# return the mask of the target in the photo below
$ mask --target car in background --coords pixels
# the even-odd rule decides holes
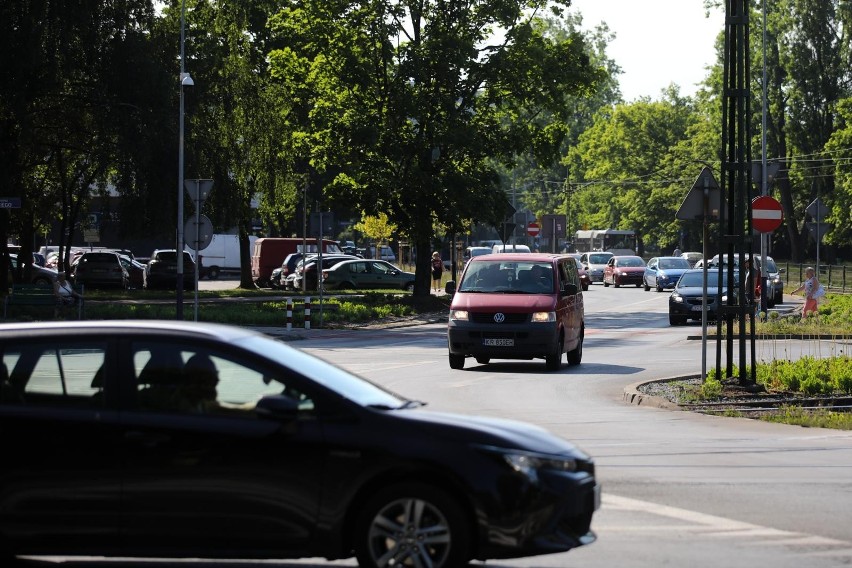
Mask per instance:
[[[666,289],[673,288],[682,274],[691,268],[689,261],[681,256],[676,257],[657,257],[651,258],[648,262],[644,272],[643,282],[645,291],[648,291],[652,288],[656,288],[657,292],[662,292]]]
[[[144,280],[145,264],[144,264],[129,256],[120,253],[119,257],[123,267],[124,267],[128,274],[129,289],[142,289],[144,286]]]
[[[581,285],[582,291],[588,291],[589,287],[591,283],[591,280],[581,260],[583,254],[577,253],[567,253],[567,255],[575,259],[577,263],[577,269],[579,278]]]
[[[590,279],[590,282],[603,282],[603,273],[607,263],[614,255],[609,252],[587,252],[581,254],[581,262]]]
[[[110,251],[95,251],[84,253],[76,259],[69,279],[77,286],[83,286],[95,288],[100,287],[114,287],[125,289],[129,288],[129,275],[122,263],[118,253]]]
[[[745,253],[745,259],[748,260],[753,256],[756,266],[767,279],[768,289],[770,292],[767,296],[767,307],[772,308],[777,304],[783,303],[784,282],[782,277],[782,273],[774,260],[771,256],[766,256],[766,271],[761,270],[761,254],[755,254]],[[719,264],[719,256],[717,253],[710,261],[708,266],[716,268]],[[734,261],[735,268],[739,269],[739,257],[735,254]],[[727,266],[727,258],[723,263]]]
[[[408,399],[266,335],[240,327],[194,322],[126,320],[5,324],[0,331],[0,356],[10,378],[0,393],[0,434],[9,457],[0,470],[0,533],[4,556],[53,555],[201,558],[205,559],[356,558],[360,567],[393,565],[456,568],[475,560],[512,558],[561,552],[593,542],[592,519],[601,502],[594,460],[573,444],[539,426],[523,422],[426,410],[424,402]],[[134,538],[104,539],[127,529]]]
[[[380,260],[357,259],[355,260],[345,260],[329,268],[322,271],[324,288],[331,290],[356,290],[372,288],[402,289],[408,291],[413,291],[416,274],[403,271],[388,262]]]
[[[474,257],[492,253],[492,247],[482,246],[469,246],[464,250],[463,255],[463,259],[465,263]]]
[[[701,321],[702,315],[702,303],[704,299],[704,268],[688,270],[682,274],[669,298],[669,323],[673,326],[686,324],[689,319]],[[728,273],[726,269],[721,269],[723,286],[719,295],[719,278],[720,268],[707,268],[707,292],[706,303],[708,315],[708,321],[716,321],[719,313],[719,299],[723,304],[727,296]],[[733,275],[735,286],[739,281],[739,271],[735,271]]]
[[[527,245],[517,244],[499,244],[492,247],[492,254],[511,253],[531,253],[531,249]]]
[[[297,265],[292,280],[292,288],[295,290],[302,290],[313,291],[317,290],[317,266],[320,260],[318,255],[311,255],[301,260]],[[347,260],[359,260],[359,257],[353,255],[335,254],[324,254],[322,257],[322,269],[327,269],[332,267],[338,263]]]
[[[282,262],[281,266],[272,271],[270,279],[270,287],[274,289],[284,289],[287,287],[285,282],[288,277],[293,274],[298,263],[305,255],[303,252],[295,252],[287,255]]]
[[[176,249],[156,249],[152,254],[145,268],[143,286],[145,290],[156,289],[177,289],[177,262],[178,258]],[[195,263],[191,254],[183,250],[183,290],[195,290],[194,274],[195,270]]]
[[[696,267],[696,264],[703,259],[703,253],[699,252],[683,252],[680,256],[688,261],[691,267]]]
[[[608,261],[604,269],[603,280],[603,284],[606,288],[611,284],[616,288],[623,285],[634,285],[638,287],[642,286],[643,278],[646,266],[644,261],[640,256],[626,255],[612,256]]]
[[[29,283],[35,284],[39,286],[52,287],[57,278],[58,271],[31,263],[29,269]],[[18,268],[18,256],[14,253],[8,253],[8,259],[9,277],[11,282],[12,275]]]
[[[365,258],[380,259],[392,263],[397,261],[397,258],[392,248],[387,245],[380,245],[378,249],[378,253],[376,252],[376,248],[372,246],[367,249],[365,254],[361,255]]]

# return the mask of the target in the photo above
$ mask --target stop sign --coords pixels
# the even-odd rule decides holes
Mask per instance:
[[[757,231],[763,233],[771,232],[777,229],[781,226],[783,220],[783,216],[781,204],[775,199],[769,196],[759,196],[752,200],[752,212],[753,228]]]
[[[539,225],[535,222],[530,222],[527,227],[527,232],[529,236],[533,236],[534,237],[538,235],[540,231],[540,229]]]

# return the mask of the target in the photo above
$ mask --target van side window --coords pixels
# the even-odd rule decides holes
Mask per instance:
[[[561,283],[561,289],[564,289],[566,284],[573,284],[579,288],[580,285],[578,273],[575,265],[573,259],[567,260],[559,263],[559,268]]]

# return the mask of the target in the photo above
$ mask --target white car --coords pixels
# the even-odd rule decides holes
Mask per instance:
[[[595,251],[597,252],[587,252],[582,254],[580,261],[586,271],[591,283],[598,282],[603,282],[604,270],[610,258],[615,256],[610,252]]]

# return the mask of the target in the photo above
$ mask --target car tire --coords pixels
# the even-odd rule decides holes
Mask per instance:
[[[213,280],[214,280],[218,279],[219,275],[219,268],[215,266],[211,267],[207,270],[207,275],[208,279]]]
[[[477,364],[478,363],[484,365],[488,364],[490,362],[490,358],[488,357],[483,357],[479,356],[481,357],[476,357]]]
[[[403,483],[381,490],[368,500],[359,514],[355,525],[354,550],[359,566],[363,568],[375,568],[391,565],[428,565],[437,568],[452,568],[466,565],[469,561],[471,531],[469,522],[460,506],[459,501],[440,489],[422,483]]]
[[[582,360],[583,348],[584,334],[584,330],[585,329],[581,328],[579,342],[576,348],[572,350],[567,353],[567,360],[570,365],[579,365]]]
[[[609,283],[604,279],[602,282],[604,286],[604,287],[608,287],[609,285]]]
[[[552,352],[545,356],[545,366],[548,371],[557,371],[561,366],[562,352],[561,348],[564,342],[562,337],[560,334],[559,342]]]
[[[613,287],[615,288],[619,288],[620,286],[620,284],[615,280],[613,280]]]
[[[409,282],[411,283],[407,283],[404,287],[404,290],[407,292],[413,293],[414,289],[414,284],[413,282]]]
[[[664,288],[658,285],[657,284],[656,289],[657,293],[662,293],[664,290]]]
[[[776,294],[775,297],[775,304],[783,304],[783,292],[779,293],[781,294]]]
[[[465,362],[465,356],[451,353],[449,355],[449,364],[451,369],[463,369]]]
[[[586,283],[582,285],[582,290],[584,291],[588,291],[589,287],[589,285],[590,284]]]
[[[687,318],[683,316],[677,316],[670,313],[669,316],[669,322],[671,326],[686,325]]]
[[[644,283],[644,291],[650,291],[650,287],[651,288],[647,283]]]

